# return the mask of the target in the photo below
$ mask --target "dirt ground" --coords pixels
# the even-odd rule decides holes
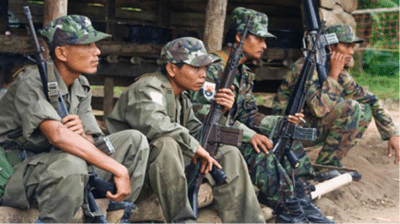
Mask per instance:
[[[337,223],[400,223],[399,216],[399,166],[394,164],[394,159],[387,156],[387,141],[382,141],[378,131],[374,122],[372,122],[363,137],[361,143],[350,150],[346,157],[341,161],[345,167],[357,169],[363,178],[359,181],[354,181],[349,184],[323,196],[321,199],[314,201],[319,206],[326,216],[331,216]],[[390,103],[387,107],[392,118],[399,128],[399,103]],[[311,159],[315,159],[319,149],[308,152]]]
[[[387,142],[381,140],[379,133],[374,122],[372,122],[363,137],[361,143],[350,150],[346,157],[341,161],[345,167],[357,169],[363,178],[359,181],[354,181],[349,184],[329,193],[314,201],[317,206],[320,207],[324,214],[333,219],[338,223],[400,223],[399,216],[399,166],[394,164],[394,159],[387,156]],[[199,210],[199,222],[221,222],[216,213],[211,206]],[[396,103],[387,103],[387,107],[392,118],[399,128],[399,105],[397,101]],[[320,148],[314,148],[307,152],[312,161],[315,159]],[[267,222],[273,222],[273,220],[267,220]]]

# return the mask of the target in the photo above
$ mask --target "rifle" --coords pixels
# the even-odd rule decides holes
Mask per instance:
[[[327,65],[329,56],[331,53],[327,46],[334,44],[339,42],[337,36],[333,33],[320,35],[317,42],[317,34],[321,27],[321,24],[317,7],[313,0],[303,0],[304,8],[304,14],[308,35],[309,42],[313,44],[317,43],[316,64],[316,66],[319,79],[319,82],[321,86],[327,77],[327,69],[329,69]],[[303,39],[303,44],[306,49],[306,42],[304,37]]]
[[[61,118],[62,118],[68,115],[68,112],[64,100],[58,90],[56,82],[48,82],[47,65],[45,60],[42,54],[44,51],[43,47],[40,46],[33,23],[31,13],[28,5],[23,7],[28,23],[30,32],[31,32],[37,53],[36,56],[36,61],[38,68],[43,88],[44,95],[49,102],[51,102],[51,98],[55,96],[58,97],[57,112]],[[96,203],[95,198],[93,195],[92,190],[93,190],[98,198],[106,198],[106,192],[109,191],[115,194],[116,190],[115,185],[105,181],[100,178],[95,174],[93,170],[89,170],[89,182],[85,190],[85,200],[88,204],[87,208],[90,212],[85,214],[86,221],[90,221],[94,223],[107,223],[107,221]],[[109,155],[115,151],[111,143],[108,138],[104,138],[96,143],[96,147],[97,147],[104,152]]]
[[[308,34],[308,36],[303,38],[303,43],[304,47],[303,52],[305,59],[304,63],[295,87],[286,109],[285,116],[279,124],[278,133],[276,137],[273,141],[275,144],[272,150],[279,162],[284,154],[293,168],[298,167],[299,163],[298,159],[291,149],[293,140],[300,140],[315,141],[316,137],[316,128],[303,128],[298,125],[295,125],[289,122],[287,116],[290,115],[294,115],[302,110],[305,102],[306,93],[305,82],[311,78],[316,66],[319,77],[320,84],[322,85],[326,78],[326,68],[327,56],[331,53],[327,47],[331,44],[338,43],[338,40],[335,34],[322,34],[322,30],[326,21],[320,22],[319,17],[318,10],[312,0],[303,0],[305,18]],[[311,46],[307,49],[306,38],[308,38]],[[270,134],[273,136],[274,132]]]
[[[305,102],[306,95],[306,91],[305,85],[306,81],[311,78],[315,68],[316,60],[317,48],[320,44],[319,43],[323,25],[322,25],[318,32],[316,36],[315,41],[312,46],[306,57],[301,71],[295,87],[285,111],[285,115],[280,124],[278,129],[278,133],[276,137],[273,141],[275,143],[272,150],[278,160],[281,161],[282,157],[285,156],[293,168],[298,167],[299,163],[298,159],[291,149],[293,140],[304,140],[315,141],[316,137],[316,128],[303,128],[288,121],[288,115],[294,115],[302,110]],[[273,133],[270,134],[273,136]],[[324,24],[325,22],[321,23]]]
[[[204,149],[208,151],[210,155],[214,157],[216,155],[219,145],[222,144],[234,145],[239,147],[241,144],[243,136],[243,131],[235,128],[223,127],[218,124],[222,115],[223,107],[212,100],[210,110],[204,122],[200,135],[201,144]],[[242,38],[238,46],[233,46],[232,50],[229,56],[227,64],[222,74],[221,81],[217,83],[216,90],[217,93],[220,88],[230,88],[233,83],[242,52],[242,48],[244,43],[244,40],[248,34],[253,17],[249,17],[246,23],[245,29],[243,33]],[[187,169],[188,189],[188,195],[191,206],[196,217],[198,212],[197,203],[199,189],[205,175],[200,173],[201,162],[199,162],[194,166],[193,161]],[[214,166],[210,172],[217,185],[225,184],[226,174],[220,169]]]

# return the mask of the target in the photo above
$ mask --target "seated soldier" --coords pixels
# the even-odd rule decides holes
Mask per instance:
[[[55,19],[41,31],[47,42],[52,60],[47,62],[47,69],[49,80],[53,80],[60,94],[64,98],[69,115],[61,118],[55,108],[58,107],[50,102],[45,98],[55,99],[50,95],[46,96],[43,90],[43,85],[36,65],[28,66],[21,70],[5,95],[0,101],[0,148],[4,148],[6,157],[15,170],[5,187],[1,205],[14,207],[22,209],[29,209],[33,206],[37,206],[39,210],[39,216],[36,222],[66,222],[72,219],[84,202],[85,190],[89,178],[88,171],[92,164],[105,173],[99,176],[107,177],[116,184],[116,193],[107,192],[106,196],[111,200],[120,202],[125,199],[132,202],[136,200],[143,185],[149,150],[148,141],[139,131],[127,130],[107,136],[116,151],[112,158],[94,146],[94,139],[102,135],[91,109],[91,99],[90,86],[86,78],[80,74],[95,74],[99,61],[100,51],[94,43],[111,35],[97,31],[92,27],[91,22],[87,17],[78,15],[69,15]],[[56,103],[59,97],[56,93]]]
[[[222,50],[212,53],[223,59],[209,66],[206,82],[199,92],[192,92],[192,102],[197,117],[203,119],[208,112],[216,84],[220,79],[234,45],[238,46],[242,37],[247,19],[252,15],[254,19],[250,27],[248,36],[244,39],[243,50],[243,55],[235,72],[234,86],[235,100],[233,107],[229,112],[231,125],[244,131],[244,143],[239,148],[246,161],[253,183],[260,191],[258,198],[261,203],[273,208],[277,217],[276,222],[285,222],[289,223],[308,222],[331,223],[311,201],[309,185],[305,180],[313,178],[314,173],[309,160],[300,142],[294,141],[292,148],[300,160],[300,168],[293,169],[285,158],[281,162],[269,151],[273,146],[270,136],[273,128],[282,118],[282,116],[266,116],[258,111],[255,97],[252,92],[256,75],[243,63],[250,58],[260,59],[267,46],[265,42],[266,38],[275,38],[275,36],[268,32],[268,17],[264,14],[251,9],[236,7],[231,14],[231,26],[225,38],[226,46]],[[289,115],[288,120],[296,125],[304,115],[299,113],[294,116]]]
[[[394,123],[378,98],[367,89],[358,84],[349,74],[347,65],[353,60],[354,48],[355,44],[364,42],[363,39],[356,37],[352,29],[349,25],[340,24],[327,27],[323,30],[325,34],[335,33],[338,37],[339,43],[330,46],[332,53],[329,59],[327,77],[321,85],[316,70],[307,85],[307,95],[304,112],[307,123],[306,126],[317,128],[318,132],[318,138],[315,144],[324,143],[315,163],[317,164],[328,165],[342,167],[341,160],[347,153],[361,138],[371,121],[373,117],[383,140],[388,140],[388,153],[389,157],[394,154],[395,158],[394,162],[397,164],[399,160],[399,133]],[[302,58],[297,61],[289,72],[279,88],[273,103],[275,113],[283,114],[296,82],[301,71],[304,59]],[[338,170],[321,170],[315,177],[321,181],[330,179],[341,174]],[[361,179],[361,175],[357,172],[349,172],[355,180]]]
[[[143,75],[122,94],[113,111],[106,119],[106,127],[112,133],[128,129],[140,130],[148,139],[150,143],[150,154],[147,172],[150,186],[159,199],[167,222],[189,222],[197,220],[188,199],[187,180],[185,173],[185,168],[189,163],[191,158],[194,162],[202,162],[201,172],[208,173],[213,166],[221,168],[227,176],[226,183],[221,185],[212,187],[216,207],[223,222],[233,223],[240,222],[246,222],[261,223],[265,222],[259,205],[244,161],[237,148],[226,145],[219,147],[215,160],[198,142],[202,124],[194,115],[187,90],[197,91],[204,83],[206,75],[206,67],[217,59],[207,53],[202,41],[189,37],[172,40],[164,46],[161,52],[161,57],[164,63],[162,70],[152,73]],[[231,108],[233,100],[233,92],[229,89],[223,89],[216,94],[215,101],[224,107],[223,113]],[[223,124],[226,119],[221,119]]]

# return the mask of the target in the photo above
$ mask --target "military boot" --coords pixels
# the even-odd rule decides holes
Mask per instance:
[[[308,219],[304,216],[304,212],[301,207],[300,202],[297,198],[292,198],[294,199],[288,199],[282,204],[284,205],[279,205],[277,209],[276,208],[274,212],[277,216],[275,219],[275,223],[297,223],[301,224],[306,223],[310,223]]]
[[[324,216],[319,208],[314,204],[313,203],[311,197],[311,191],[315,191],[315,186],[311,185],[304,181],[297,179],[295,182],[295,190],[296,196],[300,202],[301,208],[303,209],[305,217],[311,222],[314,223],[335,223],[335,222],[329,219]]]

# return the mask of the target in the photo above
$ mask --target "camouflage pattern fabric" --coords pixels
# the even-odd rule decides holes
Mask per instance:
[[[360,139],[371,121],[373,116],[382,140],[387,140],[392,136],[398,135],[399,133],[388,113],[376,96],[371,93],[368,89],[360,86],[350,75],[344,68],[341,72],[337,81],[328,76],[325,82],[320,86],[317,73],[315,70],[310,81],[306,82],[307,96],[304,112],[308,127],[315,127],[318,131],[318,139],[315,144],[324,143],[318,157],[316,163],[328,165],[336,165],[340,164],[340,160]],[[274,113],[283,114],[298,78],[304,61],[304,59],[299,59],[288,73],[278,90],[277,96],[274,98],[273,105]]]
[[[256,104],[256,100],[252,92],[254,84],[255,74],[251,72],[249,68],[243,64],[241,64],[235,77],[233,84],[235,87],[235,102],[229,114],[229,122],[231,126],[244,130],[243,143],[240,150],[247,163],[252,181],[267,198],[267,205],[273,207],[283,200],[286,197],[293,197],[294,193],[293,189],[292,174],[297,177],[312,178],[314,174],[310,161],[303,149],[301,143],[297,142],[293,145],[293,149],[296,155],[300,158],[301,164],[299,168],[293,171],[288,162],[284,161],[281,163],[277,161],[272,152],[267,155],[264,153],[257,154],[252,145],[247,142],[257,133],[269,136],[275,124],[281,120],[282,116],[266,116],[258,111]],[[212,64],[207,71],[207,75],[206,82],[200,91],[191,93],[193,106],[196,116],[203,121],[209,110],[211,101],[214,95],[215,89],[215,84],[219,80],[224,68],[224,62],[222,60],[217,63]],[[227,55],[227,49],[216,52],[216,55]]]
[[[266,14],[255,11],[256,10],[249,9],[242,7],[237,7],[232,11],[231,16],[231,24],[230,28],[235,30],[238,32],[243,33],[245,28],[246,23],[249,17],[253,15],[253,22],[251,25],[249,32],[257,36],[265,38],[267,37],[270,38],[275,38],[277,37],[268,32],[268,18]]]
[[[202,67],[207,66],[219,59],[219,58],[211,54],[208,54],[205,47],[203,42],[198,39],[190,37],[182,37],[184,38],[179,38],[172,41],[168,43],[162,48],[161,53],[161,58],[164,63],[172,63],[174,64],[182,62],[196,67]]]
[[[337,25],[333,25],[325,28],[323,32],[326,34],[335,33],[339,41],[339,42],[346,43],[363,43],[364,41],[364,39],[357,37],[356,36],[353,30],[349,25],[343,24],[339,24]]]
[[[69,15],[67,16],[63,16],[55,19],[48,25],[41,30],[40,31],[41,35],[45,37],[48,43],[53,47],[60,46],[66,44],[85,44],[92,43],[97,41],[112,36],[94,29],[90,20],[88,17],[80,15]]]

